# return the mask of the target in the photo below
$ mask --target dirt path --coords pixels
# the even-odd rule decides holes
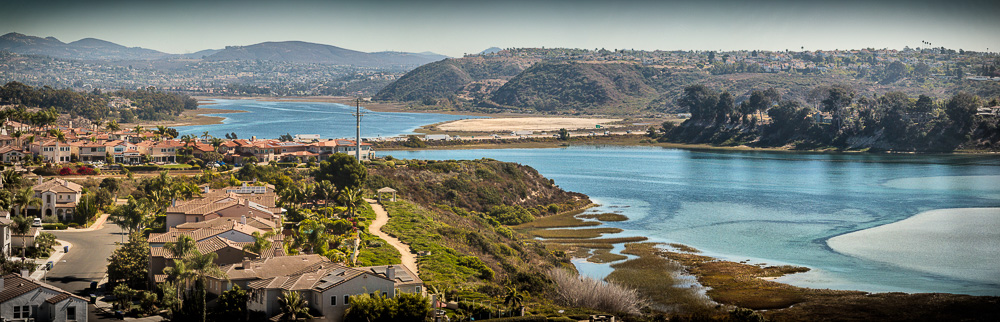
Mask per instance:
[[[364,199],[369,203],[376,214],[376,218],[368,227],[369,232],[381,238],[386,241],[395,248],[401,255],[401,261],[403,265],[419,276],[418,268],[416,263],[416,259],[409,246],[403,243],[399,240],[381,231],[381,228],[387,223],[389,218],[387,213],[383,207],[374,200],[368,199]]]

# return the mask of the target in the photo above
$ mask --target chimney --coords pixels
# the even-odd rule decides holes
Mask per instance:
[[[252,269],[250,260],[248,257],[244,257],[243,260],[242,265],[243,270]]]
[[[25,279],[30,279],[30,274],[28,269],[22,269],[21,272],[21,277]]]
[[[176,207],[176,200],[178,199],[174,198],[173,197],[171,204],[172,207]]]
[[[203,188],[203,194],[207,194],[210,193],[211,190],[209,185],[205,185]]]
[[[394,266],[393,265],[389,265],[386,269],[386,277],[394,282],[395,282],[396,274],[396,270]]]
[[[38,176],[37,183],[38,184],[42,184],[43,180],[43,177],[42,176]]]
[[[243,182],[242,183],[242,187],[245,187],[243,188],[247,187],[247,182],[245,181]]]
[[[240,221],[240,222],[242,225],[246,225],[246,221],[247,217],[248,216],[245,215],[241,216]]]
[[[3,291],[4,289],[4,279],[3,275],[0,275],[0,291]]]

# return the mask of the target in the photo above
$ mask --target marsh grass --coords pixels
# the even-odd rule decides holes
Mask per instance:
[[[676,243],[670,243],[667,245],[677,250],[682,252],[693,253],[701,253],[701,251],[693,247],[682,244]]]
[[[658,255],[657,243],[632,243],[625,245],[626,250],[622,253],[639,256],[637,258],[610,265],[615,270],[607,276],[607,280],[637,290],[652,301],[651,307],[662,311],[685,314],[702,313],[712,313],[713,307],[712,301],[699,293],[697,289],[686,287],[677,287],[678,282],[676,276],[684,271],[684,267],[679,263]]]
[[[601,213],[599,214],[583,214],[578,216],[579,218],[592,219],[596,219],[603,222],[614,222],[625,221],[629,218],[621,214],[611,213]]]
[[[571,229],[542,229],[529,231],[530,234],[536,237],[547,238],[597,238],[605,234],[621,233],[624,230],[617,228],[603,227],[601,228]]]
[[[614,262],[626,259],[629,257],[623,255],[612,253],[607,249],[594,249],[592,256],[587,257],[587,261],[595,263],[607,263]]]
[[[574,227],[597,226],[602,224],[600,222],[586,221],[575,217],[580,214],[583,210],[576,210],[540,218],[537,218],[536,220],[512,227],[517,230],[539,229],[548,228],[563,228]]]
[[[583,277],[564,269],[555,268],[549,271],[549,276],[556,286],[556,294],[559,301],[568,306],[585,307],[611,312],[638,315],[641,309],[646,306],[647,302],[635,289],[621,286],[615,283],[602,281],[589,277]]]

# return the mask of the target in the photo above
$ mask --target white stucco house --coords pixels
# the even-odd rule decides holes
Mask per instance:
[[[12,274],[0,276],[0,320],[5,321],[73,321],[86,322],[88,318],[88,305],[87,300],[55,287],[26,277],[27,270],[22,275]]]

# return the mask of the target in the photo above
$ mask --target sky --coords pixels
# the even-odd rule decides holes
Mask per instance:
[[[131,47],[143,47],[176,54],[270,41],[308,41],[368,52],[391,50],[413,52],[429,51],[455,57],[493,47],[553,47],[660,50],[809,50],[923,47],[922,41],[928,41],[935,47],[996,52],[1000,49],[1000,1],[964,0],[942,1],[911,0],[871,1],[709,1],[559,0],[551,1],[401,0],[339,1],[300,0],[278,1],[234,1],[176,0],[172,1],[50,0],[44,1],[0,0],[0,34],[14,32],[43,37],[52,36],[66,42],[92,37]]]

